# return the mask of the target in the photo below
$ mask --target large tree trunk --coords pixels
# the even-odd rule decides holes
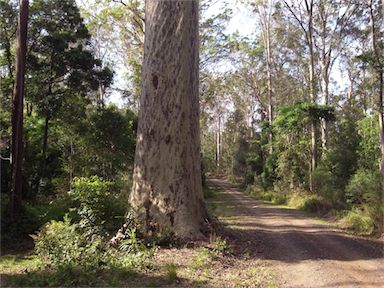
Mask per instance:
[[[11,221],[20,212],[22,197],[22,171],[23,149],[23,104],[24,94],[25,72],[27,41],[28,6],[28,0],[20,0],[20,9],[18,22],[17,43],[16,66],[16,76],[13,94],[12,134],[12,174],[11,197]]]
[[[198,79],[199,46],[198,29],[199,8],[198,1],[171,1],[147,0],[145,10],[146,26],[142,94],[141,98],[133,181],[133,186],[129,201],[136,213],[137,219],[144,231],[149,235],[156,233],[173,232],[178,236],[184,238],[201,238],[205,220],[208,216],[203,196],[202,190],[200,157]]]

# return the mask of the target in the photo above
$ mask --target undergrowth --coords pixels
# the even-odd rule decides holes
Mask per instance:
[[[246,190],[246,194],[247,192],[248,194],[256,199],[261,200],[268,203],[278,205],[282,205],[287,203],[287,199],[288,199],[286,194],[280,192],[270,191],[265,191],[262,189],[256,186],[248,186]]]
[[[359,235],[371,235],[380,230],[380,226],[382,222],[382,216],[381,218],[375,215],[380,215],[379,211],[382,204],[378,201],[370,206],[366,205],[353,206],[348,210],[339,210],[338,212],[334,206],[322,196],[302,191],[297,192],[283,193],[276,191],[264,191],[262,188],[254,186],[248,186],[245,192],[257,200],[261,200],[269,204],[286,205],[303,211],[325,215],[330,212],[333,211],[340,224],[340,228],[348,230]],[[349,186],[350,195],[354,191]],[[359,187],[360,191],[364,189]],[[357,191],[353,194],[356,195]]]
[[[340,226],[345,229],[355,232],[361,235],[371,235],[374,231],[374,222],[372,218],[373,217],[370,217],[368,213],[363,210],[356,207],[351,210],[346,212],[344,217],[340,220]]]

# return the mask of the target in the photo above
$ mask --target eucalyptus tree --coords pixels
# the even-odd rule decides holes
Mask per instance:
[[[308,50],[307,52],[307,56],[309,79],[308,78],[309,96],[310,100],[313,104],[317,102],[317,88],[316,81],[317,81],[315,72],[316,68],[316,60],[314,38],[314,9],[315,5],[313,0],[295,1],[283,1],[290,13],[301,29]],[[315,122],[312,122],[311,127],[311,164],[310,169],[312,172],[316,169],[318,162],[318,128]],[[310,189],[313,190],[311,179],[310,181]]]
[[[146,234],[153,234],[171,232],[182,238],[198,238],[202,236],[202,231],[208,215],[205,207],[202,190],[200,156],[198,80],[199,54],[198,22],[199,16],[199,1],[158,1],[152,0],[146,2],[145,12],[146,30],[144,45],[143,80],[138,127],[132,191],[130,195],[130,203],[135,210],[138,221]]]
[[[322,0],[315,3],[314,26],[314,44],[320,68],[320,82],[322,103],[328,105],[330,100],[329,87],[330,76],[335,62],[348,44],[350,44],[353,39],[351,31],[358,21],[357,14],[359,7],[360,6],[352,1],[339,0],[341,1],[334,1]],[[322,142],[323,154],[328,149],[328,123],[324,119],[321,123]]]
[[[383,106],[384,88],[384,82],[383,78],[384,68],[384,8],[382,1],[367,0],[367,6],[369,15],[370,27],[371,52],[368,56],[369,61],[374,69],[376,76],[377,98],[377,102],[379,118],[379,134],[381,155],[380,164],[380,170],[382,178],[382,181],[384,181],[384,110]],[[384,186],[382,182],[382,189],[384,189]]]

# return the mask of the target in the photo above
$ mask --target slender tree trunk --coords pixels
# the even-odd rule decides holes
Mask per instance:
[[[155,233],[173,232],[178,236],[184,238],[200,238],[208,215],[202,193],[200,148],[199,123],[198,74],[199,48],[198,25],[199,1],[175,1],[147,0],[145,10],[146,27],[143,72],[143,82],[141,99],[132,191],[130,195],[130,202],[136,213],[137,219],[143,230],[149,235]]]
[[[349,104],[350,105],[352,105],[354,100],[354,94],[353,96],[354,88],[354,79],[352,75],[352,73],[348,68],[348,81],[349,79],[348,92],[347,96]]]
[[[384,39],[377,39],[376,31],[378,27],[380,31],[380,24],[377,28],[374,14],[374,10],[373,1],[371,0],[368,3],[369,8],[371,37],[372,50],[375,56],[375,61],[374,65],[377,75],[377,79],[379,87],[378,96],[379,127],[379,133],[381,156],[380,163],[379,167],[381,175],[382,181],[382,195],[384,196],[384,140],[384,113],[383,102],[384,92],[383,73],[383,69],[384,63],[381,62],[382,50],[377,46],[382,46],[379,44],[383,44]],[[384,10],[383,4],[380,2],[378,9],[380,15],[381,12],[381,19],[383,18]],[[381,23],[382,28],[384,28],[384,23]]]
[[[326,10],[326,5],[325,1],[320,1],[319,6],[319,10],[321,25],[321,46],[319,54],[320,61],[321,75],[321,82],[322,100],[324,105],[328,105],[329,99],[329,59],[330,55],[328,55],[327,50],[327,22],[328,16]],[[328,123],[326,119],[321,119],[320,125],[321,127],[322,152],[322,154],[326,154],[328,143]],[[329,44],[331,47],[332,43]]]
[[[216,165],[218,171],[220,169],[221,155],[221,116],[219,115],[217,124],[216,141]]]
[[[20,212],[22,197],[22,172],[23,150],[23,107],[24,93],[26,56],[27,44],[28,4],[29,6],[28,0],[20,0],[20,9],[18,23],[16,62],[16,76],[13,94],[12,134],[12,173],[11,196],[11,221],[15,220],[15,216]]]
[[[322,91],[323,104],[328,106],[329,100],[329,79],[327,63],[322,62],[324,63],[321,64],[322,74],[321,72],[322,77],[321,81]],[[325,119],[321,119],[321,134],[322,144],[323,154],[327,152],[328,146],[328,121]],[[325,61],[327,60],[322,60]]]
[[[309,48],[309,78],[310,98],[312,103],[316,104],[316,95],[315,72],[315,58],[313,38],[313,1],[307,2],[309,1],[305,0],[306,7],[308,16],[307,40]],[[316,169],[317,165],[318,158],[317,139],[318,138],[316,120],[313,120],[311,124],[311,161],[310,186],[310,190],[313,191],[312,172]]]
[[[274,6],[274,2],[266,2],[262,1],[259,5],[258,10],[260,21],[262,28],[262,33],[264,44],[264,51],[266,60],[267,84],[268,106],[268,119],[269,125],[271,128],[274,116],[273,92],[272,73],[272,62],[271,39],[270,31],[271,27],[271,11],[272,7],[270,5]],[[270,129],[269,134],[269,154],[271,155],[273,152],[273,136],[272,129]]]
[[[267,66],[267,72],[268,84],[267,82],[268,90],[268,117],[270,129],[269,136],[269,154],[272,155],[273,153],[273,135],[271,127],[272,127],[273,119],[274,115],[273,114],[273,101],[272,80],[272,71],[271,73],[272,60],[270,40],[270,26],[269,19],[268,17],[268,22],[265,29],[266,31],[266,38]]]
[[[46,158],[48,142],[49,121],[49,117],[47,115],[45,118],[45,123],[44,128],[43,137],[42,154],[40,171],[39,180],[39,189],[42,180],[46,175]]]

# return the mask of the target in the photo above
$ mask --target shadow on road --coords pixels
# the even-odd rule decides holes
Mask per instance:
[[[345,261],[379,259],[384,257],[384,249],[382,241],[348,235],[334,230],[328,226],[319,223],[301,211],[264,204],[251,198],[222,180],[216,179],[210,179],[210,185],[221,188],[212,202],[213,207],[219,210],[220,219],[226,224],[225,233],[231,239],[238,255],[251,255],[258,258],[290,262],[297,262],[307,260],[324,260],[322,259]]]

